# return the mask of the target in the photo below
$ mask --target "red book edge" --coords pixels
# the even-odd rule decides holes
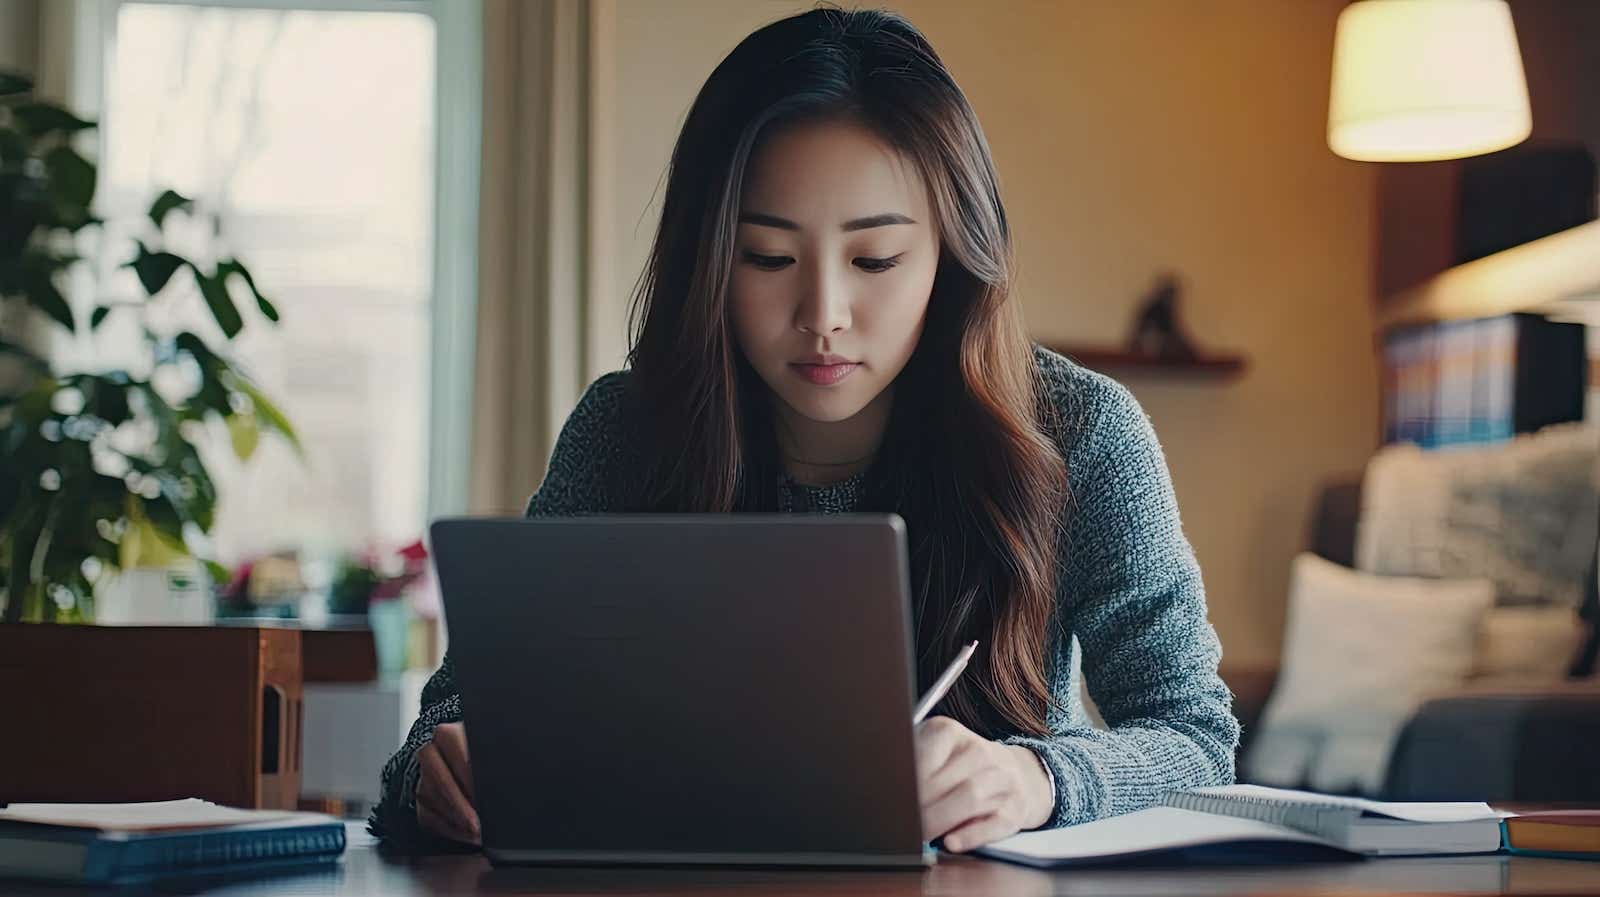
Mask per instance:
[[[1536,823],[1581,826],[1600,826],[1600,810],[1549,810],[1517,814],[1506,819],[1507,823],[1519,819],[1526,819]]]

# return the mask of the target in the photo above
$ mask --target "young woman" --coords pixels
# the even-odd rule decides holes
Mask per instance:
[[[918,685],[925,689],[966,641],[980,640],[967,672],[915,735],[924,835],[958,852],[1028,829],[1067,825],[1145,807],[1175,788],[1231,783],[1239,728],[1217,669],[1220,653],[1193,553],[1183,533],[1165,460],[1145,413],[1125,388],[1030,343],[1012,296],[1012,241],[987,144],[971,107],[925,38],[905,20],[884,11],[816,9],[756,30],[715,69],[695,100],[674,150],[660,225],[635,301],[629,366],[591,384],[563,428],[528,515],[636,511],[897,511],[909,527]],[[373,832],[405,846],[476,843],[479,833],[458,699],[448,658],[429,683],[412,736],[386,767]],[[1108,729],[1093,727],[1076,693],[1079,664]]]

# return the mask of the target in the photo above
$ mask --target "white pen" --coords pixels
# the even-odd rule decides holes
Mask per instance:
[[[975,640],[962,649],[916,706],[912,718],[913,725],[920,723],[932,709],[945,695],[964,669],[979,643]]]

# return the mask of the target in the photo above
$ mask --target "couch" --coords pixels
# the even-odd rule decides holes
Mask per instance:
[[[1563,682],[1476,682],[1428,697],[1403,727],[1389,762],[1381,798],[1395,800],[1573,801],[1600,804],[1600,681],[1591,664]],[[1334,563],[1354,567],[1357,522],[1361,501],[1360,479],[1354,477],[1330,482],[1320,491],[1310,523],[1308,550]],[[1235,695],[1235,711],[1245,729],[1239,757],[1242,761],[1276,679],[1276,670],[1228,668],[1221,672]],[[1590,578],[1588,618],[1592,631],[1596,626],[1594,576]],[[1596,633],[1591,631],[1586,652],[1592,659]]]

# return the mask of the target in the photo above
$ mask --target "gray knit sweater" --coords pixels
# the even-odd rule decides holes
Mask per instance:
[[[1126,388],[1049,350],[1034,349],[1040,375],[1061,414],[1062,431],[1055,436],[1066,460],[1072,498],[1064,512],[1069,547],[1058,586],[1060,632],[1052,637],[1052,686],[1063,709],[1050,715],[1051,738],[1012,736],[1001,740],[1030,747],[1043,758],[1055,781],[1055,806],[1045,828],[1079,823],[1148,807],[1175,789],[1231,783],[1240,728],[1231,711],[1231,694],[1217,674],[1221,646],[1208,619],[1201,573],[1182,527],[1164,455],[1147,416]],[[625,426],[620,411],[629,373],[615,372],[599,378],[586,391],[558,437],[545,478],[527,505],[528,516],[617,511],[615,460]],[[370,819],[371,831],[402,850],[444,846],[417,827],[415,814],[416,754],[438,724],[462,719],[448,656],[423,690],[421,713],[408,738],[382,771],[382,796]],[[804,486],[784,477],[779,486],[780,508],[829,512],[851,511],[864,490],[861,475],[823,487]],[[1083,676],[1108,730],[1094,727],[1077,695],[1079,659]]]

